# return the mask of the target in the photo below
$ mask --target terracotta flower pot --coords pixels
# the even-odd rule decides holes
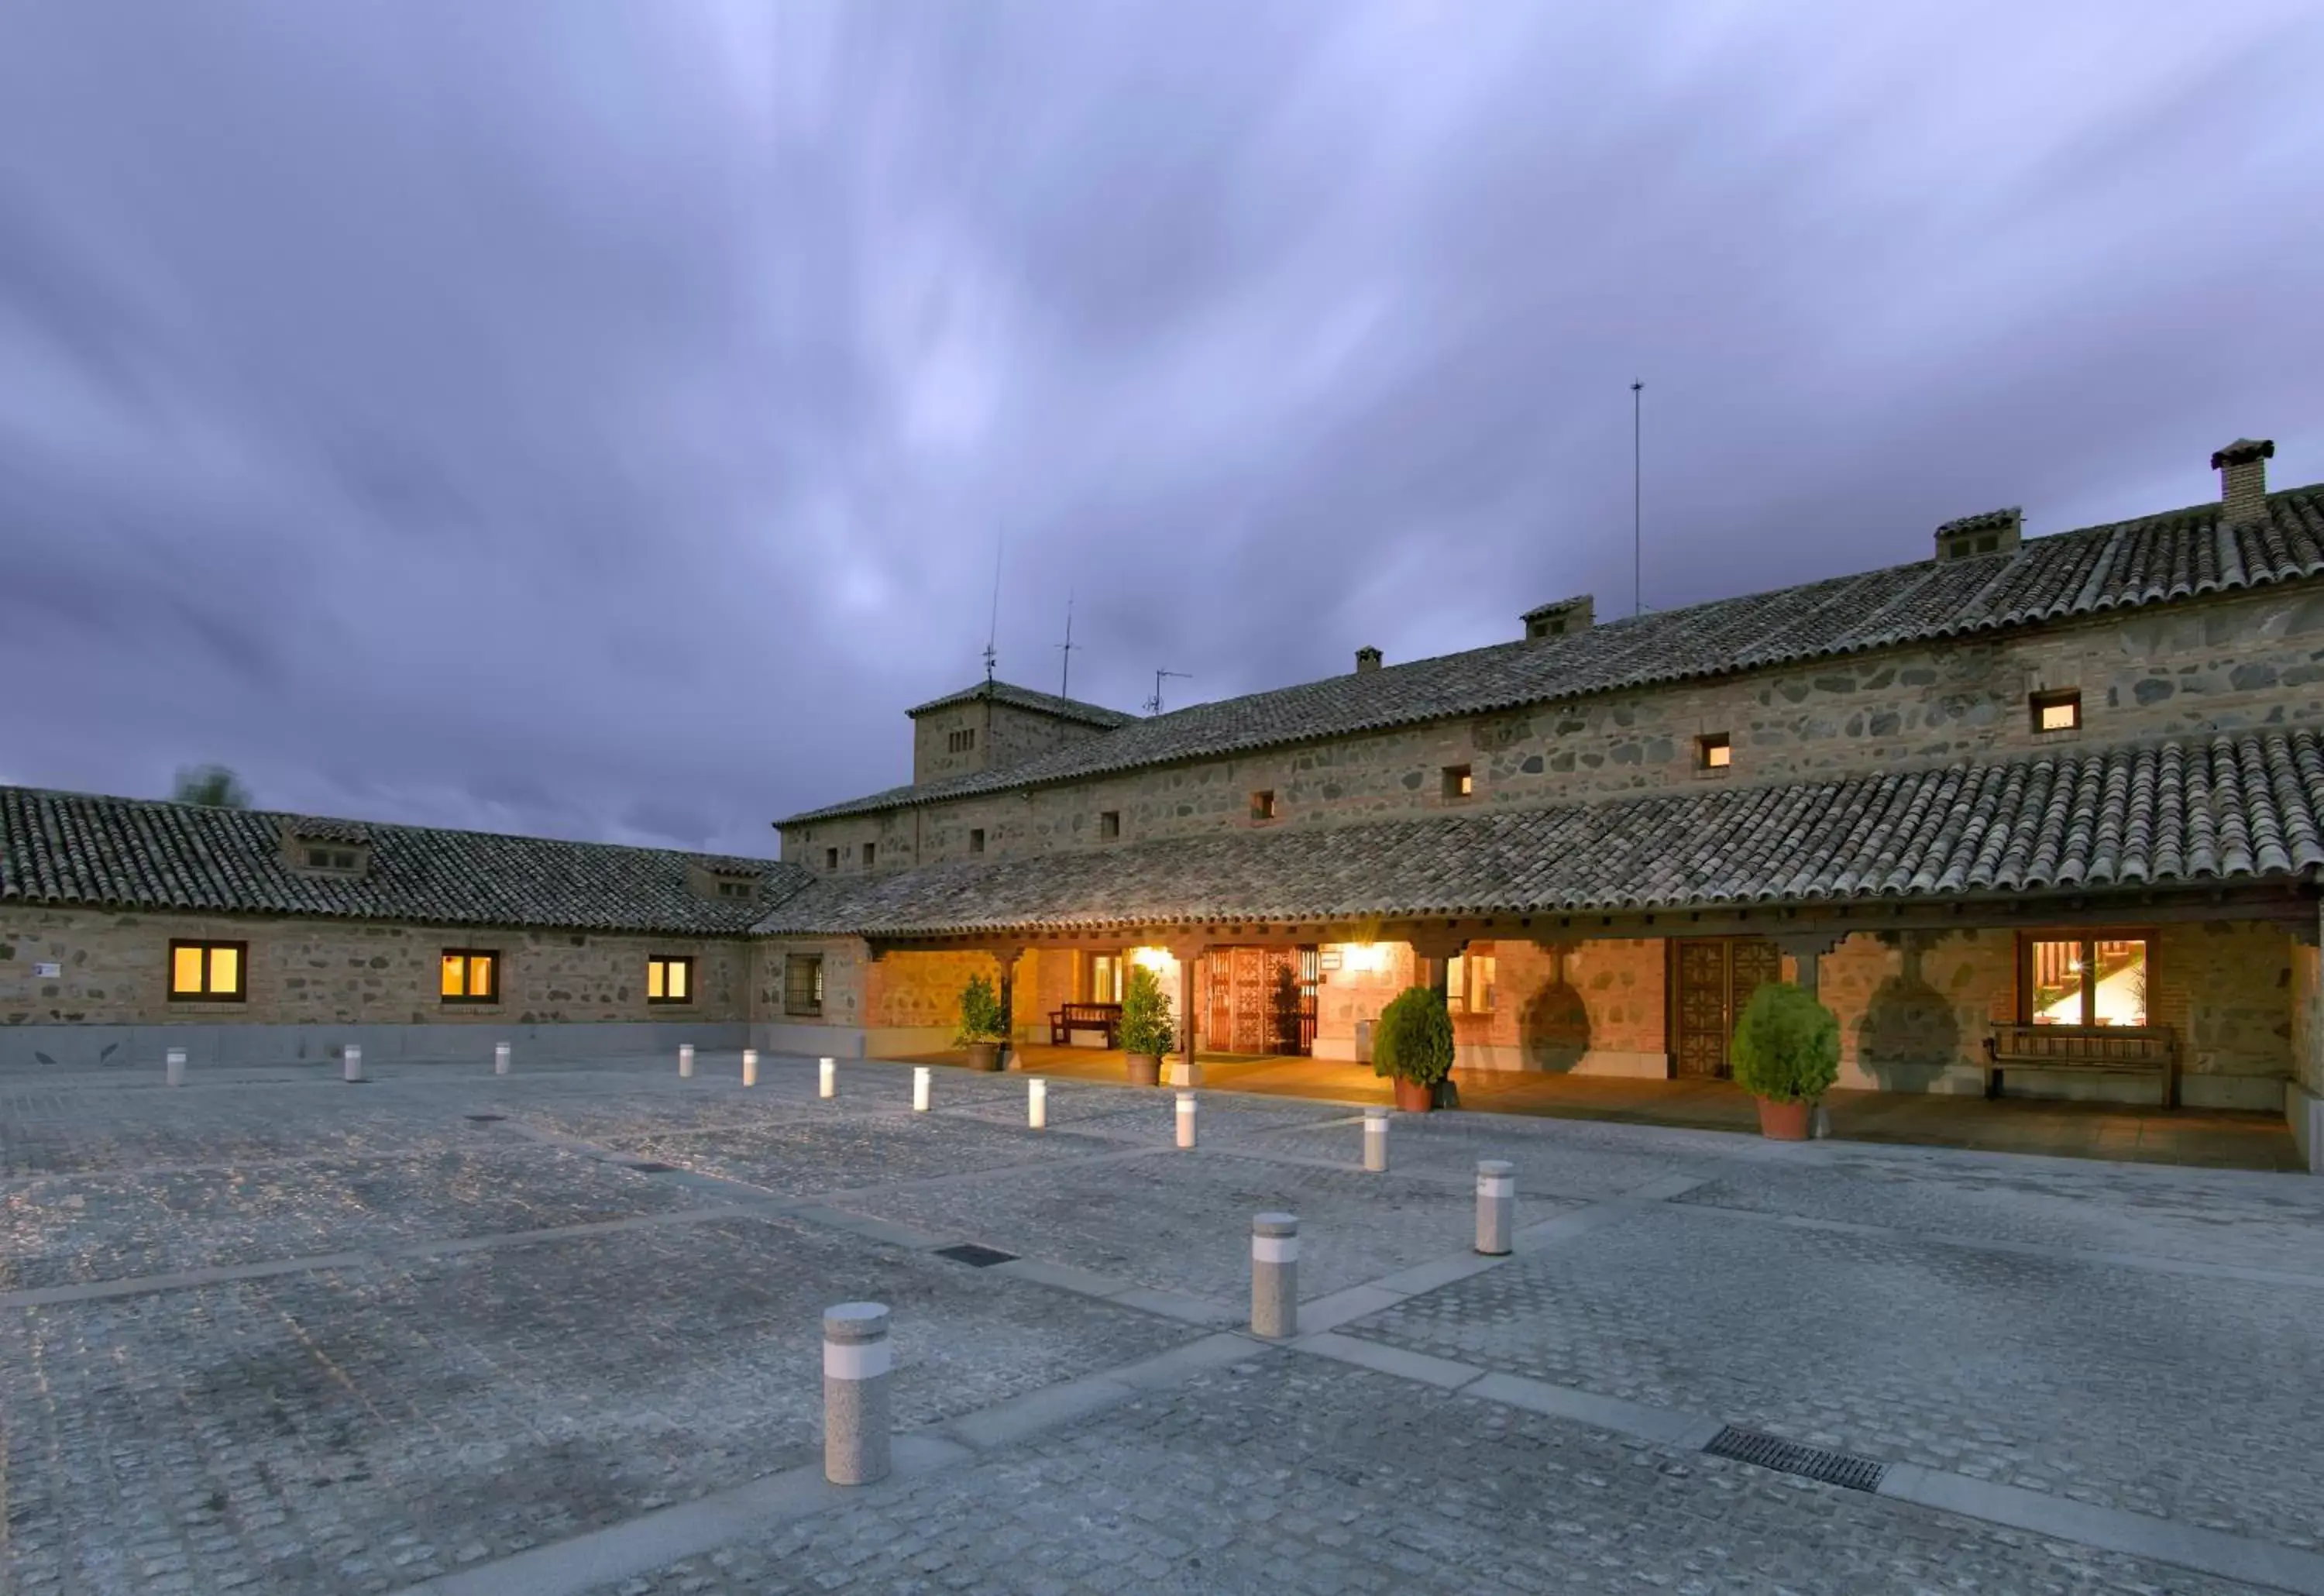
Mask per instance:
[[[1127,1082],[1133,1086],[1155,1086],[1159,1084],[1162,1065],[1159,1056],[1147,1054],[1128,1054],[1126,1057]]]
[[[1395,1106],[1399,1112],[1429,1112],[1434,1106],[1435,1090],[1433,1084],[1397,1077],[1394,1081]]]
[[[1808,1140],[1813,1104],[1806,1100],[1785,1102],[1761,1098],[1757,1100],[1763,1136],[1768,1139],[1793,1141]]]
[[[969,1044],[967,1049],[969,1068],[982,1072],[998,1072],[1001,1068],[1001,1045],[993,1042],[977,1042]]]

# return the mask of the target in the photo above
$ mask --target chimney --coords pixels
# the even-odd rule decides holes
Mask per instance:
[[[2265,461],[2274,454],[2273,441],[2242,438],[2213,454],[2210,466],[2221,473],[2223,516],[2229,525],[2240,525],[2266,520]]]
[[[1380,669],[1382,659],[1381,650],[1371,646],[1364,646],[1356,650],[1356,672],[1360,674],[1373,672]]]
[[[1934,535],[1935,558],[1941,561],[1955,560],[1987,554],[2014,552],[2022,545],[2022,508],[2010,507],[1950,521],[1937,528]]]
[[[1541,605],[1523,614],[1524,637],[1528,641],[1554,638],[1586,630],[1592,625],[1594,617],[1594,595],[1585,595]]]

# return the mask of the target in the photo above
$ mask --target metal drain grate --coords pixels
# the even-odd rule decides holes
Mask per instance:
[[[676,1167],[666,1162],[651,1161],[629,1162],[625,1167],[635,1172],[648,1174],[659,1174],[671,1172]]]
[[[1705,1452],[1779,1471],[1798,1475],[1857,1490],[1877,1491],[1886,1470],[1881,1462],[1794,1443],[1767,1434],[1726,1425],[1704,1448]]]
[[[978,1268],[989,1267],[1015,1259],[1018,1255],[973,1243],[964,1243],[936,1250],[935,1255]]]
[[[466,1119],[473,1122],[484,1123],[502,1121],[506,1117],[499,1114],[484,1113],[466,1115]]]

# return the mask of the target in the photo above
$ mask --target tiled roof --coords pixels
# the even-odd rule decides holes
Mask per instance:
[[[982,682],[914,707],[906,713],[913,718],[926,713],[985,698],[1049,715],[1109,729],[1130,724],[1137,716],[1084,701],[1033,690],[1001,681]]]
[[[808,879],[798,867],[770,861],[743,862],[683,852],[379,824],[360,826],[370,845],[369,867],[360,878],[301,873],[284,860],[281,840],[285,821],[309,822],[282,814],[0,787],[0,902],[134,909],[244,912],[566,929],[736,935]],[[766,874],[763,895],[750,900],[706,899],[689,890],[688,866],[698,863],[717,872],[744,862]]]
[[[1582,698],[1593,695],[2027,625],[2324,575],[2324,484],[2269,494],[2267,519],[2231,526],[2214,503],[2027,540],[2016,551],[1916,564],[1605,623],[1554,639],[1511,642],[1300,685],[1148,717],[1016,765],[878,793],[790,817],[808,821],[1069,781],[1153,765]]]
[[[296,840],[309,842],[366,844],[370,839],[368,827],[362,822],[316,816],[290,816],[282,817],[281,824],[284,834]]]
[[[2038,755],[1779,786],[1704,785],[1682,792],[1537,809],[1266,831],[937,865],[883,877],[820,879],[761,921],[765,933],[936,936],[980,930],[1093,927],[1209,919],[1340,920],[1462,914],[1639,910],[2083,890],[2298,875],[2324,864],[2324,734],[2301,730]]]

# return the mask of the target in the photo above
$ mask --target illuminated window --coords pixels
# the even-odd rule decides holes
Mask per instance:
[[[1120,816],[1119,811],[1104,811],[1098,816],[1098,833],[1101,838],[1109,839],[1120,837]]]
[[[1730,734],[1722,733],[1705,734],[1697,738],[1697,768],[1707,770],[1722,770],[1730,768],[1732,753]]]
[[[2049,733],[2078,729],[2081,724],[2081,705],[2080,691],[2070,689],[2034,694],[2030,700],[2033,728],[2035,733]]]
[[[1450,959],[1447,973],[1447,999],[1449,1010],[1455,1014],[1489,1014],[1494,1011],[1497,996],[1497,957],[1490,944],[1472,944],[1465,953]]]
[[[173,940],[171,944],[171,1000],[189,1001],[238,1001],[245,999],[246,942],[203,942]]]
[[[650,1003],[684,1003],[693,1001],[692,968],[694,961],[691,956],[653,956],[648,960],[647,997]]]
[[[825,849],[825,867],[827,872],[836,872],[840,866],[840,849],[835,845]]]
[[[1121,955],[1113,954],[1093,954],[1089,956],[1088,1001],[1099,1003],[1120,1003],[1123,1000],[1123,991],[1125,959]]]
[[[788,955],[785,961],[784,991],[784,1010],[787,1015],[814,1016],[822,1014],[824,995],[823,959],[820,955]]]
[[[1474,786],[1472,769],[1469,764],[1444,766],[1442,770],[1442,794],[1444,798],[1455,800],[1466,798],[1473,795]]]
[[[1277,794],[1271,789],[1263,789],[1251,792],[1250,799],[1250,815],[1252,821],[1270,821],[1277,817]]]
[[[498,1001],[498,958],[497,952],[451,948],[443,952],[440,962],[440,994],[445,1002],[493,1002]]]
[[[2024,1019],[2029,1023],[2142,1028],[2149,1023],[2149,945],[2145,936],[2107,937],[2029,937],[2024,941],[2021,985]]]
[[[986,834],[983,828],[972,828],[969,834],[969,852],[973,854],[980,854],[986,851]]]

